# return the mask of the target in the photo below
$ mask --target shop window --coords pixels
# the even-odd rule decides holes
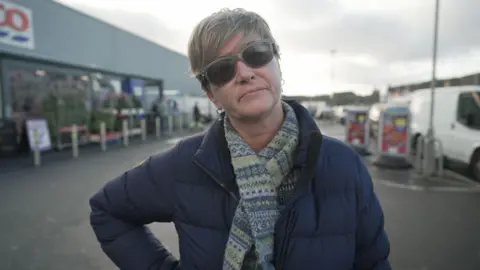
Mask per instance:
[[[44,118],[47,120],[52,138],[52,142],[59,148],[69,145],[71,136],[71,128],[73,124],[77,124],[80,134],[80,143],[86,143],[86,137],[81,134],[88,132],[88,123],[89,119],[88,112],[88,92],[89,86],[88,77],[84,76],[71,75],[71,74],[40,69],[18,68],[13,68],[8,70],[9,89],[10,99],[12,110],[12,117],[16,123],[17,131],[22,142],[26,144],[25,120],[29,118]]]
[[[135,121],[135,115],[138,109],[143,109],[141,100],[136,96],[132,94],[125,94],[122,88],[122,82],[124,78],[97,73],[92,74],[93,97],[92,128],[95,133],[99,131],[100,122],[105,122],[107,131],[121,131],[123,119],[128,119],[130,128],[139,125],[138,121]]]
[[[105,123],[107,131],[111,131],[115,130],[115,123],[117,111],[116,108],[117,106],[115,97],[121,93],[121,88],[118,88],[118,84],[112,83],[110,79],[102,74],[98,73],[91,74],[92,84],[92,102],[91,129],[93,133],[99,133],[100,123],[103,122]]]
[[[151,81],[145,83],[144,100],[145,98],[145,107],[146,111],[156,113],[158,109],[158,107],[162,100],[161,91],[161,86],[159,82]]]

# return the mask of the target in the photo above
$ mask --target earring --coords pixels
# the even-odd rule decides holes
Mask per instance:
[[[219,114],[220,115],[223,111],[223,109],[219,108],[218,107],[216,111],[218,115]]]
[[[285,83],[285,81],[282,77],[281,82],[282,87]]]

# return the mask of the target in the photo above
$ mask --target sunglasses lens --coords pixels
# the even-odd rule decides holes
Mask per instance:
[[[230,81],[235,77],[236,69],[236,63],[238,60],[238,58],[226,58],[218,60],[208,67],[205,73],[210,83],[218,86],[222,86]],[[266,65],[272,61],[274,54],[271,42],[258,42],[252,44],[245,49],[242,53],[242,57],[245,64],[252,68],[258,68]]]
[[[222,59],[214,63],[206,70],[206,74],[210,82],[211,83],[218,86],[221,86],[227,83],[231,80],[232,80],[235,75],[235,60],[227,58],[228,59]]]
[[[259,42],[253,44],[246,48],[242,54],[242,56],[246,64],[252,68],[258,68],[266,65],[271,62],[274,56],[274,53],[272,48],[272,44],[269,42]]]

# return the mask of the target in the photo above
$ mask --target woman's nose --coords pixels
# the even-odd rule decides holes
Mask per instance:
[[[237,79],[237,83],[246,83],[255,78],[255,74],[254,70],[243,62],[241,61],[239,61],[236,63],[237,67],[236,66],[237,75],[236,73]]]

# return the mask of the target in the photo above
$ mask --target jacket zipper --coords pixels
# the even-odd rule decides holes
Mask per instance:
[[[302,183],[306,184],[306,181],[312,179],[314,175],[315,166],[319,152],[321,148],[323,138],[324,137],[320,136],[320,140],[314,139],[315,133],[311,133],[311,140],[307,148],[309,149],[307,155],[307,159],[305,168],[307,171],[301,173],[298,183]],[[285,234],[281,242],[281,248],[279,253],[278,262],[276,270],[284,270],[284,266],[287,253],[293,231],[294,226],[296,222],[296,217],[295,213],[296,211],[293,207],[289,212],[287,216],[287,221]]]
[[[222,183],[207,169],[202,165],[196,161],[194,161],[194,163],[207,173],[215,182],[219,185],[230,195],[237,201],[239,201],[239,200],[233,192],[232,192]]]
[[[284,268],[285,259],[287,255],[288,248],[295,223],[295,209],[292,208],[289,212],[287,218],[286,228],[284,236],[282,239],[281,244],[281,248],[279,254],[279,258],[277,270],[283,270]]]

